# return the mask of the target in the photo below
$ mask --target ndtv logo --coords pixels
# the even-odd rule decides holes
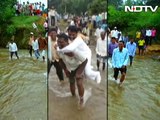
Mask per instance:
[[[149,10],[153,11],[151,12],[156,12],[156,11],[158,8],[158,6],[153,7],[151,6],[130,6],[132,7],[128,6],[125,6],[125,12],[140,12],[144,11],[147,12]]]

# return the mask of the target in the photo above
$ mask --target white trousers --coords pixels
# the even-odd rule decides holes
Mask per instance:
[[[101,74],[100,73],[99,71],[95,71],[92,69],[91,62],[91,55],[87,55],[89,56],[87,57],[88,61],[85,68],[84,73],[85,71],[85,76],[90,80],[96,80],[96,77]]]

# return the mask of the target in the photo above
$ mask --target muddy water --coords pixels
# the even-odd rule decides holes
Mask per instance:
[[[108,105],[109,103],[108,110],[108,120],[136,120],[134,119],[141,120],[159,120],[160,118],[160,62],[156,60],[151,59],[147,57],[141,56],[136,56],[132,67],[128,67],[127,75],[126,80],[123,87],[121,88],[117,87],[117,83],[112,80],[113,71],[110,67],[109,69],[108,86]]]
[[[46,62],[42,62],[42,60],[37,60],[29,57],[29,53],[25,50],[21,50],[19,51],[19,55],[20,59],[18,61],[15,56],[12,62],[9,58],[8,50],[4,49],[0,49],[0,120],[47,120],[47,93],[46,74],[47,67],[46,66]]]
[[[49,76],[49,120],[106,120],[106,96],[106,73],[105,71],[101,71],[102,81],[100,84],[101,85],[97,85],[95,81],[85,80],[84,79],[85,90],[86,88],[86,93],[91,93],[91,96],[86,103],[85,108],[82,110],[78,110],[77,108],[78,98],[76,97],[72,97],[70,93],[68,80],[69,79],[65,78],[65,84],[63,85],[60,84],[56,75],[54,67],[52,67],[51,72]],[[94,53],[92,61],[92,65],[96,68],[96,55]],[[96,52],[92,49],[95,49],[94,46],[91,46],[92,50],[92,52],[95,53]]]

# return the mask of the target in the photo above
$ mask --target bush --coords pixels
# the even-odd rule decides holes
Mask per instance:
[[[150,27],[154,27],[158,30],[160,27],[160,19],[159,21],[160,15],[160,8],[156,11],[158,12],[152,13],[151,11],[147,12],[136,13],[132,13],[124,12],[124,9],[118,10],[113,6],[109,6],[108,10],[109,8],[108,14],[109,14],[108,18],[108,22],[111,29],[115,26],[117,26],[118,29],[122,31],[124,32],[122,33],[128,33],[130,35],[134,36],[136,31],[143,28]],[[158,39],[160,39],[160,36],[158,36]],[[159,34],[158,32],[157,35]]]

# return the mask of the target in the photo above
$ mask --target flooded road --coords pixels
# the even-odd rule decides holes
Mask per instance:
[[[131,67],[128,66],[126,80],[124,83],[122,88],[119,88],[116,83],[116,82],[112,80],[113,72],[112,68],[109,68],[108,79],[108,105],[109,103],[108,110],[108,120],[155,120],[159,120],[160,118],[160,62],[158,61],[145,56],[137,56],[134,60],[133,66]]]
[[[53,67],[52,66],[51,72],[49,76],[49,104],[48,102],[49,108],[49,120],[106,120],[106,109],[107,111],[106,102],[106,73],[105,71],[101,71],[102,81],[99,85],[94,81],[88,80],[84,80],[85,90],[86,88],[86,93],[91,93],[91,96],[86,103],[85,107],[83,110],[79,110],[77,109],[78,101],[77,97],[72,97],[70,92],[68,80],[69,79],[65,78],[65,83],[64,85],[60,85],[60,82],[59,82],[55,72],[55,68]],[[92,64],[95,69],[96,69],[96,59],[95,50],[94,52],[95,47],[94,46],[90,46],[92,50],[93,55],[92,56]]]
[[[29,57],[29,54],[27,50],[21,50],[17,53],[19,53],[19,59],[18,61],[14,55],[12,62],[9,58],[9,56],[8,49],[0,49],[0,79],[0,120],[47,120],[47,86],[46,81],[47,77],[46,76],[47,66],[46,62],[42,62],[42,60],[37,60]]]

